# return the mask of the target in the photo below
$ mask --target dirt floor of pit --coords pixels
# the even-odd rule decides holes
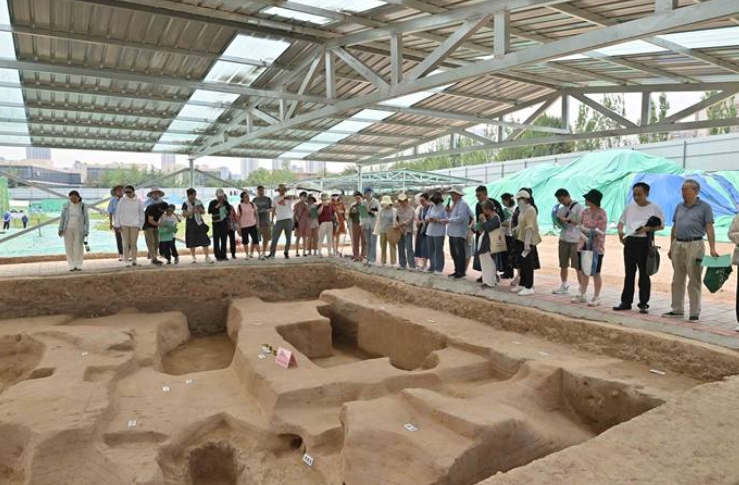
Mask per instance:
[[[669,434],[679,432],[684,448],[712,434],[721,437],[728,450],[739,446],[739,436],[727,436],[739,405],[706,415],[694,406],[704,402],[703,393],[726,395],[726,385],[739,391],[739,381],[705,385],[739,367],[739,356],[720,349],[672,338],[643,334],[650,362],[623,361],[605,354],[600,343],[587,350],[588,333],[576,331],[577,347],[545,339],[533,332],[515,333],[460,316],[463,305],[456,304],[454,314],[382,298],[378,294],[354,287],[324,291],[319,298],[274,303],[253,297],[228,302],[227,321],[209,324],[227,328],[227,334],[193,338],[185,313],[126,313],[89,319],[60,316],[0,321],[0,363],[8,366],[0,385],[0,482],[15,485],[129,485],[254,485],[471,485],[482,480],[531,475],[545,460],[563,481],[569,468],[558,457],[593,455],[591,467],[608,462],[601,485],[615,485],[628,468],[614,456],[597,457],[598,451],[640,446],[647,436],[666,436],[649,451],[656,463],[666,463],[671,455]],[[732,484],[739,479],[739,471],[720,449],[697,464],[688,460],[672,465],[671,477],[681,466],[691,481],[674,480],[670,485],[705,483]],[[596,325],[593,333],[608,332],[614,347],[638,338],[637,332],[596,324],[588,324],[513,308],[528,325],[564,326]],[[298,364],[284,370],[261,350],[263,343],[291,350]],[[694,417],[674,430],[663,418],[666,409],[679,418],[681,410]],[[655,484],[650,476],[634,475],[627,483],[638,485]],[[661,354],[674,351],[683,356],[682,368]],[[512,317],[502,306],[493,316],[502,320]],[[698,356],[709,364],[710,372],[697,367]],[[312,457],[312,467],[302,460],[306,452]]]

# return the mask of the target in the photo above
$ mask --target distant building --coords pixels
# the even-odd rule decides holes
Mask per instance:
[[[75,169],[80,171],[85,184],[98,184],[102,182],[107,174],[111,174],[120,171],[128,171],[135,167],[142,172],[149,170],[149,164],[143,164],[130,163],[126,164],[119,163],[101,164],[89,164],[76,161],[74,165]],[[119,181],[123,183],[127,181]]]
[[[78,186],[82,185],[82,178],[80,173],[55,169],[38,165],[30,162],[19,162],[11,163],[5,162],[0,165],[0,170],[5,171],[31,182],[48,185]]]
[[[51,149],[43,147],[26,147],[26,158],[29,160],[51,160]]]
[[[259,160],[252,158],[242,158],[241,161],[241,175],[244,180],[252,173],[256,171],[260,168]]]
[[[176,170],[176,158],[175,154],[171,153],[165,153],[161,155],[161,168],[163,172],[172,172]]]

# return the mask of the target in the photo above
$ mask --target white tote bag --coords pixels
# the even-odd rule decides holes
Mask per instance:
[[[594,272],[593,271],[593,261],[595,257],[594,251],[590,250],[581,250],[580,253],[580,268],[583,274],[587,276],[592,276]]]

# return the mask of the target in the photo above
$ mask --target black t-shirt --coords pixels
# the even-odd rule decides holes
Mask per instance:
[[[145,222],[143,228],[146,229],[153,228],[158,226],[151,225],[149,222],[149,217],[153,217],[154,221],[158,222],[163,213],[156,204],[148,206],[145,210]]]
[[[208,209],[208,213],[212,215],[212,223],[218,223],[227,221],[231,211],[231,206],[228,201],[224,201],[223,205],[219,208],[217,207],[218,203],[218,199],[210,201]],[[224,209],[223,211],[220,209]]]

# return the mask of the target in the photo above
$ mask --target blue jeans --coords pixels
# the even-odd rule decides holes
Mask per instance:
[[[401,268],[406,268],[407,265],[410,268],[415,268],[415,262],[413,246],[413,240],[412,233],[404,233],[397,244],[398,252],[399,264]]]
[[[427,240],[429,251],[429,271],[438,272],[442,272],[444,268],[444,242],[445,236],[427,236],[426,240]]]
[[[365,237],[365,242],[367,246],[367,262],[376,263],[377,236],[372,234],[373,230],[373,226],[363,226],[362,230],[363,230]]]

